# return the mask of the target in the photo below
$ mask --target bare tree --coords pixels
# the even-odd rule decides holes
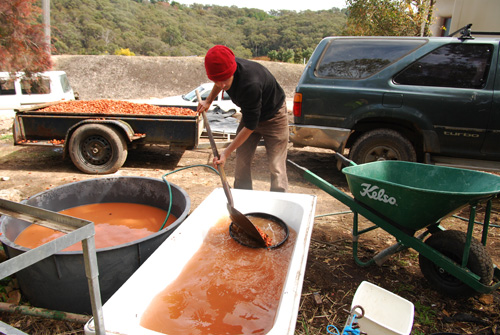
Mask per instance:
[[[37,19],[41,17],[41,8],[36,5],[37,0],[10,0],[0,2],[0,70],[13,73],[19,71],[23,71],[30,75],[31,73],[44,71],[50,69],[52,65],[50,54],[44,32],[43,24],[40,24]]]

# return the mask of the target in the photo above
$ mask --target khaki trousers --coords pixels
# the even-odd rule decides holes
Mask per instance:
[[[270,190],[278,192],[286,192],[288,188],[288,181],[286,167],[287,149],[289,138],[288,120],[286,104],[285,102],[272,119],[265,121],[259,123],[257,127],[247,140],[236,150],[236,155],[235,178],[234,188],[243,189],[252,189],[252,185],[251,164],[257,147],[261,139],[263,139],[268,161],[271,180]],[[236,132],[239,132],[243,127],[241,122]]]

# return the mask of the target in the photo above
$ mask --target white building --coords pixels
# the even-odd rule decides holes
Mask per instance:
[[[472,31],[487,32],[500,32],[500,0],[437,0],[434,9],[434,22],[431,26],[432,36],[446,36],[454,32],[472,22]],[[443,26],[447,29],[442,29]]]

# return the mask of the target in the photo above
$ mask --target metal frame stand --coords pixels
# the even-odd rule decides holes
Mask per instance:
[[[9,216],[66,233],[67,234],[43,245],[8,260],[0,264],[0,278],[4,278],[13,274],[64,249],[76,243],[81,241],[82,245],[85,269],[88,282],[93,316],[97,335],[104,335],[105,331],[98,277],[97,259],[94,236],[95,236],[94,223],[90,221],[84,220],[61,214],[40,208],[14,202],[3,199],[0,199],[0,213]],[[0,321],[0,330],[4,327],[11,327]],[[19,334],[25,334],[20,331]]]

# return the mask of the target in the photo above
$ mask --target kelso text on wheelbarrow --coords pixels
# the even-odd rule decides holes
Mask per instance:
[[[360,196],[365,196],[371,199],[384,202],[384,203],[388,203],[392,205],[396,205],[396,199],[385,194],[385,189],[382,189],[375,185],[372,185],[367,183],[363,183],[360,185],[364,188],[360,191]]]

